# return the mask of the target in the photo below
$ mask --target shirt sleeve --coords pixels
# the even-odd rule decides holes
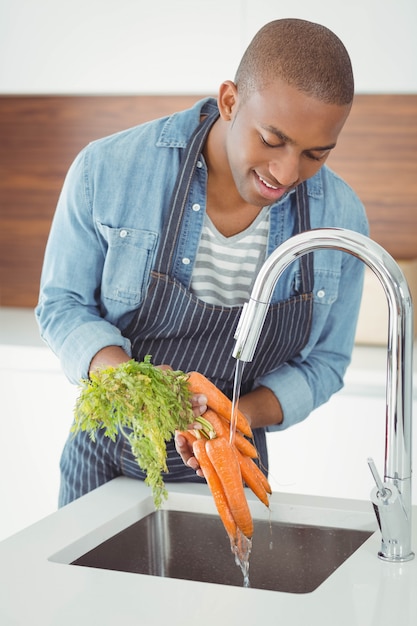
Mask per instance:
[[[92,203],[90,198],[86,172],[86,149],[75,160],[68,172],[56,209],[46,249],[41,279],[40,296],[35,312],[42,338],[59,358],[63,369],[70,381],[76,384],[83,378],[87,378],[91,359],[101,349],[111,345],[120,346],[130,355],[130,342],[123,336],[118,328],[104,318],[100,302],[100,285],[105,257],[105,252],[96,230],[92,214]]]
[[[342,260],[337,297],[333,303],[324,306],[320,301],[320,289],[314,294],[313,319],[309,338],[306,345],[299,355],[256,380],[255,386],[263,385],[271,389],[279,400],[283,411],[283,423],[268,427],[269,431],[283,430],[302,421],[316,408],[326,402],[332,395],[343,387],[343,379],[351,358],[362,294],[364,270],[364,263],[347,252],[340,252]],[[367,219],[364,217],[355,224],[356,230],[368,235]],[[358,211],[359,216],[365,216],[362,212]]]

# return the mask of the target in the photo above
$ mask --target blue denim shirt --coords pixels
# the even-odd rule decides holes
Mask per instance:
[[[121,346],[130,355],[130,342],[120,333],[144,298],[160,237],[162,223],[167,212],[183,149],[202,115],[217,106],[215,100],[209,98],[199,102],[189,110],[127,130],[91,143],[77,157],[68,172],[53,221],[45,255],[40,294],[36,315],[43,339],[60,359],[65,373],[74,384],[87,377],[91,358],[101,349],[110,345]],[[272,389],[282,403],[284,423],[271,429],[282,429],[300,421],[342,387],[344,374],[350,360],[362,290],[363,264],[349,254],[332,250],[314,252],[314,313],[309,340],[299,356],[255,381]],[[311,227],[344,227],[367,234],[368,228],[364,207],[349,186],[325,166],[308,183]],[[207,170],[203,157],[198,163],[189,196],[186,225],[177,245],[173,264],[177,278],[189,287],[204,215]],[[290,194],[271,207],[269,245],[269,253],[294,233],[294,218]],[[296,293],[299,280],[298,262],[294,262],[279,280],[273,296],[274,302],[288,298]]]

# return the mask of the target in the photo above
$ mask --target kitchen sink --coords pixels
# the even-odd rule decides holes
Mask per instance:
[[[243,587],[243,576],[232,555],[228,538],[217,514],[198,512],[198,503],[197,510],[175,510],[175,506],[157,511],[151,511],[101,541],[89,539],[87,543],[82,541],[50,559],[75,566],[101,569]],[[293,520],[275,520],[273,514],[263,513],[263,519],[254,518],[254,531],[249,571],[250,587],[292,593],[308,593],[313,591],[321,584],[357,550],[375,530],[369,523],[363,527],[363,520],[360,515],[357,529],[353,527],[351,521],[343,527],[337,525],[327,525],[325,511],[322,523],[309,524],[299,520],[308,519],[308,512],[300,516],[294,508],[289,518],[300,518]],[[320,511],[315,510],[315,517],[320,516]],[[85,552],[85,546],[95,544]],[[339,517],[339,521],[346,518],[346,514]]]

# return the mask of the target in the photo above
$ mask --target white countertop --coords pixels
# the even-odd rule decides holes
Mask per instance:
[[[201,626],[216,625],[257,626],[263,618],[270,624],[326,626],[392,626],[397,622],[404,626],[415,626],[417,622],[417,559],[401,564],[384,563],[376,556],[380,547],[380,534],[376,532],[322,584],[312,593],[294,594],[197,582],[74,566],[48,559],[58,553],[70,555],[74,542],[82,542],[86,550],[138,519],[145,514],[141,507],[149,508],[150,492],[142,482],[124,478],[119,478],[0,543],[0,625],[5,626],[61,626],[108,625],[113,624],[150,626],[194,624]],[[353,518],[357,514],[373,520],[370,504],[366,502],[275,493],[270,507],[287,511],[301,510],[307,524],[312,510],[324,526],[329,517]],[[191,496],[201,511],[211,512],[212,499],[205,485],[178,485],[170,487],[170,499],[174,498],[177,503]],[[413,548],[417,548],[417,507],[414,507]]]

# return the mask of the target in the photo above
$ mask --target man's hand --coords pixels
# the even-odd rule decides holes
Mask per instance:
[[[195,417],[199,417],[199,416],[204,414],[207,410],[207,403],[208,401],[206,396],[202,394],[197,394],[199,395],[193,395],[191,399],[191,402],[193,410]]]
[[[184,464],[188,466],[195,471],[198,476],[204,477],[199,465],[193,453],[192,448],[185,437],[178,432],[175,432],[175,446],[178,453],[181,457]]]
[[[177,432],[175,435],[175,446],[178,453],[181,456],[183,463],[191,468],[196,472],[198,476],[203,477],[203,474],[196,459],[195,459],[192,448],[184,436]],[[201,394],[192,396],[191,401],[194,414],[197,417],[203,414],[207,411],[207,400],[206,396]],[[198,423],[190,425],[189,429],[199,429],[200,425]]]
[[[278,400],[269,388],[260,387],[239,398],[239,408],[244,413],[252,428],[263,427],[273,424],[277,424],[282,422],[283,416],[281,406]],[[179,433],[175,433],[175,446],[185,465],[191,467],[199,476],[203,476],[198,463],[193,454],[192,448],[184,436]],[[192,404],[195,416],[203,414],[207,409],[205,396],[194,396],[192,400]],[[199,424],[188,427],[191,429],[195,427],[200,428]]]

